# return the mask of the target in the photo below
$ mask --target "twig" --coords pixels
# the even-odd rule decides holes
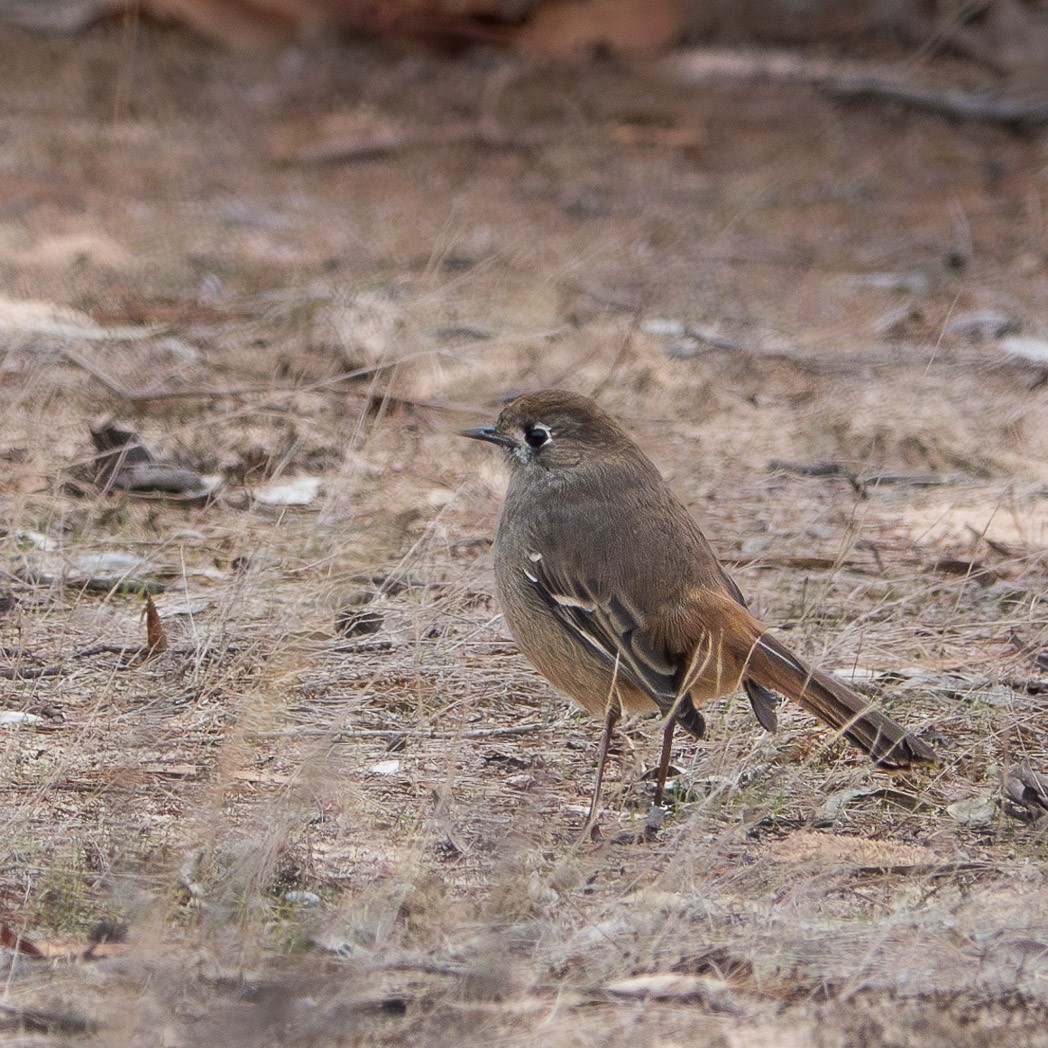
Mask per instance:
[[[869,99],[900,104],[943,114],[956,119],[999,124],[1024,129],[1031,129],[1048,122],[1048,90],[1040,89],[1021,94],[998,91],[968,91],[957,89],[942,90],[899,80],[860,76],[832,78],[814,82],[813,86],[821,92],[835,98],[855,100]]]
[[[694,84],[716,80],[766,80],[804,85],[837,99],[868,99],[906,105],[963,120],[987,122],[1025,129],[1036,127],[1048,122],[1048,90],[1039,87],[1016,91],[970,91],[958,88],[940,88],[903,79],[892,66],[881,64],[828,60],[786,51],[753,53],[709,49],[683,52],[666,61],[663,66],[675,78]]]
[[[829,570],[840,567],[847,567],[851,570],[864,570],[864,566],[855,561],[847,560],[842,561],[836,557],[819,556],[815,555],[777,556],[758,555],[754,556],[724,557],[724,563],[734,568],[754,566],[764,569],[781,568],[800,570]]]
[[[118,397],[137,407],[148,403],[184,399],[200,399],[211,400],[263,394],[307,392],[368,377],[396,367],[419,357],[432,354],[428,351],[346,372],[306,385],[263,385],[220,388],[202,387],[150,392],[130,390],[75,351],[64,347],[61,352],[65,358],[85,371]]]
[[[900,473],[877,473],[865,475],[854,472],[842,464],[834,462],[812,463],[795,463],[779,460],[771,460],[766,467],[769,472],[783,472],[801,476],[816,478],[838,478],[846,480],[854,487],[864,490],[874,486],[903,485],[921,488],[956,485],[968,479],[962,474],[922,474]]]
[[[443,963],[421,959],[414,960],[403,959],[386,962],[381,965],[381,970],[395,972],[419,972],[425,974],[447,976],[455,978],[464,978],[478,974],[477,970],[461,964]]]
[[[88,658],[100,654],[115,654],[121,657],[116,664],[116,669],[125,670],[135,668],[148,657],[166,649],[144,645],[131,646],[107,643],[103,643],[73,651],[72,657],[78,659]],[[58,676],[68,672],[68,667],[55,663],[40,667],[20,668],[7,665],[0,665],[0,679],[19,680]],[[187,655],[200,650],[191,646],[181,646],[170,650],[179,655]]]
[[[64,668],[56,663],[41,667],[31,668],[18,668],[4,665],[0,665],[0,679],[17,680],[26,680],[57,676],[65,672]]]

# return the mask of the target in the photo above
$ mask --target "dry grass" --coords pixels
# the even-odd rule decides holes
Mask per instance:
[[[166,330],[131,344],[0,333],[0,585],[3,664],[62,666],[58,676],[0,681],[0,709],[39,714],[39,726],[0,727],[0,919],[61,956],[122,928],[128,940],[82,960],[5,959],[1,1035],[20,1045],[454,1044],[971,1045],[1048,1043],[1046,835],[1002,799],[1002,776],[1022,759],[1048,772],[1048,685],[1033,659],[1046,641],[1048,422],[1041,369],[949,332],[951,316],[992,305],[1033,331],[1045,310],[1042,155],[1037,141],[915,117],[837,110],[815,99],[753,89],[682,93],[616,70],[522,72],[501,103],[508,127],[543,123],[553,144],[521,153],[449,148],[329,168],[274,168],[260,146],[273,124],[360,104],[429,121],[472,108],[489,61],[323,49],[268,58],[219,56],[180,37],[96,35],[74,47],[8,36],[0,44],[6,102],[0,265],[4,294],[88,310],[102,323],[163,322]],[[678,804],[654,843],[616,844],[616,831],[644,818],[658,726],[642,721],[611,772],[601,842],[577,841],[595,755],[596,725],[552,696],[511,647],[492,598],[489,551],[502,480],[495,463],[452,433],[511,390],[554,384],[595,392],[629,423],[688,500],[760,612],[824,667],[896,674],[871,686],[900,720],[935,739],[945,759],[933,772],[890,780],[790,710],[777,736],[763,734],[738,698],[712,712],[709,739],[679,744]],[[155,450],[227,480],[208,507],[77,493],[64,482],[90,455],[87,422],[104,410],[129,419]],[[90,645],[142,643],[141,600],[75,586],[78,557],[115,551],[146,558],[171,649],[130,670]],[[689,119],[709,126],[710,146],[691,152],[624,150],[607,133],[617,121]],[[652,316],[719,325],[739,346],[676,358],[641,323]],[[69,359],[70,349],[127,389],[241,391],[129,406]],[[308,474],[323,481],[310,506],[270,507],[252,497],[269,481]],[[633,998],[611,992],[627,976],[687,975],[687,993]],[[771,461],[839,462],[866,484],[767,469]],[[346,607],[380,614],[378,633],[346,638],[334,626]],[[921,273],[918,291],[890,291],[853,276]],[[338,382],[345,370],[397,361],[368,380]],[[134,81],[126,108],[112,112],[116,74]],[[879,321],[902,304],[910,308],[888,334]],[[949,267],[964,232],[964,267]]]

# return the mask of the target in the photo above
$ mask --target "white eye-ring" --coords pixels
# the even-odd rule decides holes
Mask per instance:
[[[525,431],[524,436],[525,442],[531,447],[535,449],[540,448],[553,439],[549,428],[541,424],[537,424],[528,427]]]

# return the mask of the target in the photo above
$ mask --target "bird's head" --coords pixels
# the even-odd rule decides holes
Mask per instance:
[[[589,398],[562,390],[546,390],[519,396],[505,407],[494,424],[464,431],[461,435],[497,445],[507,453],[514,469],[539,470],[569,470],[581,465],[596,464],[605,456],[617,454],[633,446],[631,439],[614,419]]]

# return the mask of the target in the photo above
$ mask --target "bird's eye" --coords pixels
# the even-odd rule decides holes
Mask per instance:
[[[537,449],[549,442],[552,438],[548,428],[542,425],[529,426],[525,431],[524,440],[531,447]]]

